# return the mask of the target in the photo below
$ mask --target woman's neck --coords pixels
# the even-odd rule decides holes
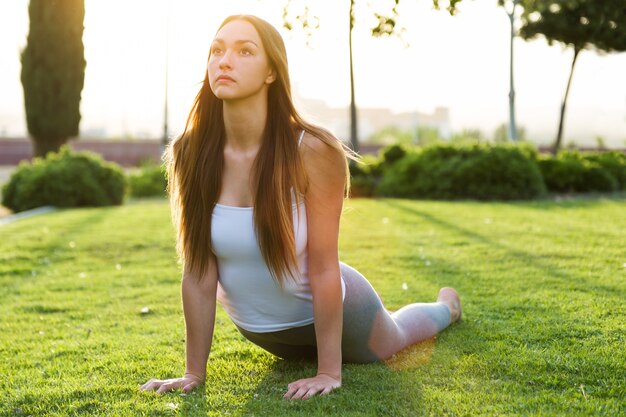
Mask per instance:
[[[266,100],[255,100],[256,102],[250,103],[250,101],[224,101],[224,106],[223,111],[226,136],[226,144],[234,149],[243,151],[257,149],[261,143],[266,123],[267,115],[267,105]]]

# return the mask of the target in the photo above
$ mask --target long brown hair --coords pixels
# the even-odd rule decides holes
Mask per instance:
[[[344,155],[349,155],[347,148],[327,131],[303,120],[296,110],[292,101],[285,45],[278,31],[267,22],[257,17],[248,15],[234,15],[225,19],[219,28],[234,20],[241,20],[251,23],[258,32],[270,64],[277,77],[268,90],[268,113],[261,146],[254,162],[252,174],[255,180],[254,213],[255,231],[263,257],[273,276],[281,284],[298,269],[293,223],[292,194],[298,204],[305,193],[308,181],[298,148],[298,136],[301,130],[308,132]],[[167,165],[168,185],[173,221],[177,228],[177,247],[179,255],[187,270],[201,279],[208,269],[213,248],[211,242],[211,221],[213,209],[220,195],[224,161],[225,129],[223,117],[223,102],[215,96],[209,85],[208,75],[206,73],[202,86],[196,97],[182,134],[171,142],[164,156]],[[349,188],[349,174],[346,162],[346,195]]]

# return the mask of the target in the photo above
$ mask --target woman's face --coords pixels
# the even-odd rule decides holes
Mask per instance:
[[[211,46],[208,64],[208,77],[210,86],[213,92],[221,100],[238,100],[245,99],[258,94],[266,94],[268,87],[275,79],[274,72],[270,66],[260,38],[254,26],[249,22],[242,20],[234,20],[223,26],[216,35]]]

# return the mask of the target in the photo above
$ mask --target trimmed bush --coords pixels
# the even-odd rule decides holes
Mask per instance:
[[[424,165],[420,163],[421,159],[421,152],[417,151],[409,151],[403,158],[398,161],[388,170],[385,173],[376,187],[375,192],[377,195],[398,197],[417,197],[419,193],[413,180],[418,177],[425,175],[426,171]]]
[[[357,177],[351,178],[350,183],[350,197],[373,197],[376,184],[376,178],[369,176],[361,176]]]
[[[359,161],[349,160],[349,169],[351,178],[355,178],[364,177],[369,175],[369,171],[367,166],[361,161]]]
[[[126,181],[123,171],[117,164],[104,161],[99,155],[89,152],[72,152],[69,147],[63,146],[59,153],[48,153],[45,158],[34,158],[32,164],[24,162],[19,165],[13,173],[8,183],[3,187],[2,204],[15,212],[18,212],[46,205],[61,207],[74,207],[120,205],[123,201],[126,185]]]
[[[445,199],[468,199],[491,200],[530,199],[544,194],[546,190],[536,159],[536,151],[526,145],[495,145],[482,143],[456,145],[448,144],[436,144],[414,152],[408,152],[405,156],[386,171],[377,189],[377,193],[389,196]]]
[[[584,170],[584,166],[582,160],[577,158],[563,158],[550,156],[546,156],[539,159],[538,163],[548,190],[554,192],[572,192],[579,187]]]
[[[613,192],[619,190],[619,185],[617,181],[610,172],[609,172],[601,166],[597,164],[589,164],[583,173],[582,184],[581,188],[576,191],[585,192],[591,192],[595,191],[602,192]]]
[[[165,167],[154,164],[146,164],[141,166],[139,171],[131,174],[128,177],[131,196],[136,197],[165,196],[166,194],[167,180]]]
[[[612,175],[617,182],[619,188],[617,189],[626,190],[626,154],[619,151],[609,151],[605,152],[585,154],[585,157],[588,161],[596,163],[603,169]]]
[[[365,155],[358,161],[350,160],[349,164],[351,179],[350,195],[353,197],[369,197],[373,196],[376,184],[381,175],[382,169],[382,164],[379,159],[371,155]]]
[[[366,175],[373,178],[377,180],[381,177],[385,168],[385,161],[373,155],[365,155],[361,157],[361,164]]]
[[[383,148],[380,152],[382,159],[382,163],[388,166],[390,166],[401,159],[406,155],[407,151],[403,145],[399,144],[395,144]]]
[[[541,157],[539,160],[539,165],[547,187],[550,191],[557,192],[611,192],[619,189],[619,183],[609,170],[604,168],[596,159],[601,159],[608,162],[610,157],[603,158],[596,154],[587,156],[576,151],[563,151],[555,157],[551,156]]]

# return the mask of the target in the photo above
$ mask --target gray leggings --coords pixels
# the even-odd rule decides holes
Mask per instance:
[[[366,278],[355,269],[344,263],[340,263],[340,271],[345,283],[345,296],[343,304],[343,319],[342,352],[343,362],[350,363],[371,363],[379,360],[380,356],[370,350],[370,335],[377,317],[388,315],[380,298]],[[308,325],[275,332],[259,333],[250,332],[238,327],[237,328],[245,338],[276,356],[289,360],[315,360],[317,353],[314,325]],[[430,309],[437,309],[434,316],[438,317],[435,331],[439,331],[448,326],[450,314],[448,308],[434,305]]]

